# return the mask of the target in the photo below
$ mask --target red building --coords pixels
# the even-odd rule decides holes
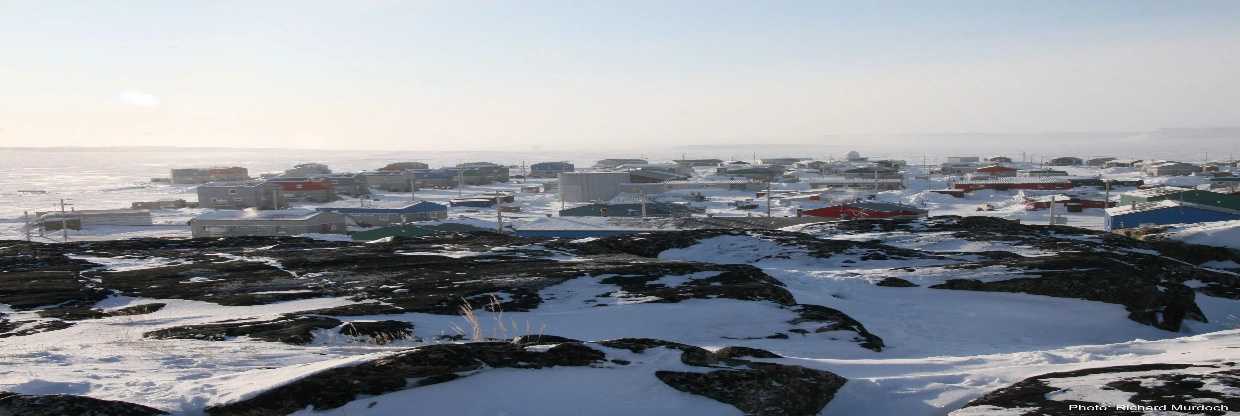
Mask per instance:
[[[999,165],[990,165],[982,167],[976,169],[975,173],[988,176],[997,177],[1015,177],[1017,173],[1017,169]]]
[[[878,202],[852,202],[816,209],[801,211],[800,215],[840,219],[908,219],[924,217],[928,215],[928,211],[915,207],[901,204]]]
[[[336,194],[334,184],[327,180],[276,180],[270,181],[280,187],[283,196],[286,201],[293,202],[330,202],[339,199]]]

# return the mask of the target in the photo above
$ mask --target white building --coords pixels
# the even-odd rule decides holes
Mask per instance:
[[[563,172],[558,175],[558,179],[561,199],[566,202],[585,202],[610,200],[621,192],[621,184],[630,182],[630,176],[628,172]]]

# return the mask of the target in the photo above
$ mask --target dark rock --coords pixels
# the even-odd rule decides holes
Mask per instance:
[[[864,348],[879,352],[886,346],[881,338],[871,333],[858,321],[838,310],[820,305],[800,304],[792,308],[799,316],[787,323],[795,325],[806,323],[825,323],[826,325],[818,326],[814,332],[843,331],[849,331],[857,333],[853,340],[858,343]]]
[[[1010,386],[992,392],[970,402],[966,407],[991,406],[1007,409],[1023,409],[1023,415],[1063,415],[1080,413],[1069,409],[1069,405],[1088,406],[1103,404],[1113,409],[1108,412],[1097,412],[1108,415],[1139,415],[1143,412],[1113,410],[1115,403],[1105,402],[1107,398],[1101,397],[1095,402],[1076,400],[1051,400],[1046,396],[1059,390],[1047,384],[1052,380],[1091,376],[1091,382],[1099,375],[1113,374],[1105,384],[1106,388],[1132,394],[1130,402],[1148,406],[1188,405],[1184,398],[1214,399],[1220,404],[1232,409],[1240,408],[1240,396],[1226,394],[1213,389],[1202,388],[1208,381],[1233,388],[1240,387],[1240,369],[1221,369],[1214,371],[1177,372],[1176,370],[1217,368],[1213,366],[1185,364],[1142,364],[1094,368],[1073,371],[1050,373],[1028,378]],[[1222,410],[1186,411],[1190,414],[1215,415],[1231,414]]]
[[[341,325],[341,321],[332,318],[307,316],[305,317],[287,317],[266,321],[239,321],[175,327],[158,330],[145,333],[144,337],[163,339],[191,339],[211,341],[223,341],[231,337],[245,336],[264,341],[285,343],[299,345],[307,344],[313,340],[313,331],[319,329],[330,329]]]
[[[557,366],[586,366],[605,360],[605,355],[599,351],[579,343],[565,343],[557,345],[543,352],[529,351],[513,343],[501,342],[429,345],[354,366],[329,369],[267,391],[245,400],[224,405],[208,407],[205,412],[213,416],[260,416],[292,413],[310,407],[317,411],[338,408],[362,396],[371,396],[450,381],[464,376],[463,373],[486,368],[512,368],[533,369]]]
[[[145,416],[164,415],[168,413],[157,409],[132,403],[97,399],[83,396],[65,395],[28,395],[0,392],[0,416]]]
[[[917,287],[917,285],[904,279],[899,278],[895,277],[887,277],[876,283],[877,286],[892,287]]]
[[[748,369],[728,369],[702,373],[663,371],[656,372],[656,377],[677,390],[707,397],[734,406],[749,415],[817,415],[833,397],[837,390],[845,384],[846,379],[830,372],[777,364],[750,363]]]
[[[730,346],[719,349],[713,353],[720,358],[740,358],[744,357],[763,358],[782,358],[781,356],[771,352],[762,349],[738,346]]]
[[[56,331],[72,327],[75,323],[58,320],[51,320],[39,322],[33,321],[19,321],[11,322],[6,320],[0,322],[0,338],[4,338],[16,336],[27,336],[45,332]],[[15,330],[31,323],[35,324],[24,328],[23,330]]]
[[[339,332],[344,335],[354,337],[366,337],[370,338],[377,344],[386,344],[392,341],[410,338],[413,334],[414,325],[408,322],[400,321],[384,320],[386,321],[356,321],[343,324]]]
[[[662,347],[681,351],[681,360],[684,364],[696,366],[710,366],[718,363],[718,357],[713,353],[701,347],[669,341],[647,338],[623,338],[611,340],[599,341],[598,344],[607,347],[628,350],[637,353],[642,353],[647,349]]]
[[[567,343],[580,343],[581,341],[560,336],[540,334],[536,334],[532,335],[524,335],[513,338],[512,343],[524,346],[531,345],[541,345]]]
[[[381,315],[390,314],[399,314],[407,312],[404,309],[389,305],[377,303],[358,303],[353,304],[329,308],[301,311],[290,315],[309,315],[340,316],[344,317],[353,316]]]
[[[72,321],[82,320],[97,319],[120,316],[130,316],[147,314],[157,312],[167,305],[163,303],[151,303],[132,306],[111,311],[105,311],[94,309],[75,307],[61,307],[42,310],[38,312],[39,316],[47,318],[55,318]]]
[[[791,293],[787,291],[782,283],[755,267],[746,265],[705,265],[697,263],[642,263],[624,267],[617,268],[607,271],[616,275],[602,279],[600,283],[617,285],[626,292],[644,296],[651,296],[661,298],[657,302],[672,303],[691,298],[704,299],[721,298],[758,301],[765,300],[784,305],[794,305],[795,301]],[[668,287],[653,283],[658,279],[671,275],[685,275],[703,271],[720,271],[718,275],[706,278],[694,279],[674,287]]]
[[[88,284],[86,280],[81,278],[76,270],[69,271],[51,270],[36,270],[34,271],[12,272],[0,271],[0,303],[7,304],[16,310],[30,310],[41,306],[71,303],[80,304],[92,304],[106,297],[105,292]]]

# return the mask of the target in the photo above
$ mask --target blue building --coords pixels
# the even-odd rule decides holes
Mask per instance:
[[[1208,205],[1170,200],[1131,204],[1107,209],[1106,213],[1105,226],[1107,230],[1136,228],[1147,225],[1158,225],[1188,223],[1197,223],[1219,221],[1240,220],[1240,211]]]
[[[575,167],[572,163],[566,162],[543,162],[530,165],[529,176],[537,178],[553,178],[557,177],[559,173],[575,171]]]
[[[392,208],[364,207],[329,207],[315,208],[319,211],[332,212],[344,215],[358,225],[363,227],[384,226],[415,221],[426,221],[446,219],[448,207],[440,204],[424,201],[420,201],[405,206]]]

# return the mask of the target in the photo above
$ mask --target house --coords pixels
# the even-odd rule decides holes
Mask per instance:
[[[630,182],[630,172],[565,172],[558,175],[561,202],[581,202],[608,201],[620,193],[621,184]]]
[[[392,172],[400,172],[412,170],[425,170],[429,169],[429,165],[421,162],[393,162],[377,170],[381,171]]]
[[[282,193],[280,186],[273,183],[250,181],[252,182],[218,183],[210,183],[199,185],[196,189],[198,197],[199,207],[215,209],[244,209],[248,208],[267,209],[277,209],[285,207],[287,203]]]
[[[1109,162],[1115,161],[1118,158],[1110,157],[1099,157],[1095,158],[1091,158],[1085,162],[1088,166],[1099,167],[1103,167]]]
[[[319,163],[305,163],[296,165],[292,168],[285,171],[282,176],[297,177],[305,177],[331,174],[332,172],[327,165]]]
[[[410,192],[413,184],[417,175],[413,171],[401,170],[382,170],[378,171],[370,171],[362,172],[357,174],[369,189],[376,189],[387,192]]]
[[[482,185],[500,182],[508,182],[510,178],[510,170],[508,167],[489,162],[470,162],[458,164],[456,167],[463,183],[471,185]]]
[[[368,196],[371,192],[365,176],[357,173],[336,173],[318,177],[321,179],[331,183],[333,186],[336,194],[357,197]]]
[[[1212,190],[1234,194],[1240,189],[1240,176],[1217,176],[1210,178],[1209,188]]]
[[[552,178],[557,177],[558,174],[564,172],[572,172],[575,170],[575,166],[570,162],[541,162],[530,165],[529,176],[537,178]]]
[[[1112,188],[1127,187],[1136,187],[1144,185],[1144,181],[1140,179],[1103,179],[1099,177],[1093,178],[1074,177],[1067,179],[1072,183],[1073,187],[1091,187],[1104,188],[1108,186]]]
[[[872,162],[876,166],[892,170],[900,170],[908,166],[908,162],[904,160],[883,159],[885,160],[877,160]]]
[[[1146,174],[1154,176],[1184,176],[1196,173],[1201,172],[1201,167],[1193,164],[1169,161],[1143,165],[1143,169]]]
[[[642,203],[629,203],[627,204],[594,204],[559,210],[559,216],[564,217],[642,217]],[[649,202],[645,204],[645,217],[686,217],[704,211],[692,208],[685,204]]]
[[[1161,200],[1153,202],[1122,204],[1106,210],[1105,227],[1107,231],[1156,225],[1240,220],[1240,210],[1200,204],[1175,200]]]
[[[43,231],[55,231],[64,228],[76,230],[100,226],[148,226],[153,224],[150,211],[142,209],[115,209],[111,210],[78,210],[62,212],[35,212],[35,225]]]
[[[441,220],[447,218],[448,206],[426,201],[420,201],[395,208],[368,207],[324,207],[316,208],[317,211],[332,212],[344,215],[359,226],[366,227],[385,226],[407,222]]]
[[[1142,160],[1135,160],[1127,159],[1121,160],[1117,159],[1103,163],[1103,168],[1130,168],[1135,167],[1139,164],[1143,162]]]
[[[280,179],[278,178],[267,181],[279,187],[286,201],[290,203],[301,202],[323,203],[338,200],[333,183],[325,180],[311,179]]]
[[[861,167],[849,169],[843,172],[843,176],[847,179],[902,179],[903,175],[896,170],[877,166],[872,166],[868,167]]]
[[[815,209],[799,211],[799,215],[837,219],[911,219],[924,217],[928,216],[928,211],[920,208],[902,204],[868,201],[861,202],[851,202]]]
[[[1125,193],[1120,195],[1119,206],[1162,201],[1173,201],[1236,211],[1240,211],[1240,196],[1203,190],[1175,187],[1159,187],[1157,188],[1143,189]]]
[[[984,176],[995,177],[1015,177],[1017,174],[1017,169],[1005,166],[994,164],[975,169],[975,174]]]
[[[940,165],[939,169],[939,173],[945,175],[964,175],[974,173],[978,167],[978,163],[952,163],[950,162]]]
[[[1047,163],[1051,166],[1079,166],[1085,163],[1081,158],[1075,157],[1066,156],[1064,157],[1057,157],[1052,159]]]
[[[681,159],[672,161],[680,166],[693,168],[694,167],[716,167],[722,164],[724,162],[719,159]]]
[[[313,233],[324,234],[342,234],[346,232],[346,218],[342,214],[304,209],[266,210],[244,209],[246,210],[222,210],[206,213],[193,218],[189,222],[193,238],[248,236],[288,236]]]
[[[767,184],[745,180],[735,181],[670,181],[655,183],[638,183],[628,182],[620,184],[619,189],[621,193],[641,194],[639,193],[652,194],[681,190],[694,190],[717,189],[736,191],[754,191],[766,189]]]
[[[811,188],[816,189],[828,188],[826,189],[837,188],[882,191],[904,189],[904,183],[903,178],[889,178],[885,179],[859,178],[852,179],[840,177],[827,177],[829,178],[814,179],[809,184]]]
[[[245,181],[249,179],[248,170],[243,167],[214,167],[210,168],[193,168],[171,169],[170,180],[172,184],[202,184],[210,182],[226,182]]]
[[[793,166],[798,162],[809,160],[812,160],[809,158],[787,157],[779,157],[775,158],[765,158],[761,159],[761,163],[765,165],[777,166],[784,167],[789,167]]]
[[[630,183],[658,183],[670,181],[678,181],[687,179],[689,177],[664,170],[645,168],[629,171]]]
[[[772,180],[776,178],[782,177],[786,169],[784,166],[776,165],[739,165],[719,168],[715,174],[725,176],[743,177],[758,180]]]
[[[1025,197],[1025,208],[1028,210],[1040,210],[1049,209],[1053,204],[1062,206],[1068,212],[1080,212],[1087,208],[1107,208],[1115,205],[1114,201],[1109,203],[1101,199],[1094,199],[1073,195],[1046,195],[1048,196]]]
[[[136,210],[167,209],[178,209],[190,207],[196,207],[196,204],[190,203],[183,199],[162,199],[164,200],[150,201],[140,201],[131,203],[131,209]]]
[[[1060,170],[1048,169],[1037,169],[1035,170],[1029,170],[1024,172],[1025,176],[1032,177],[1048,177],[1065,176],[1069,176],[1068,172]]]
[[[980,158],[976,156],[949,156],[946,160],[945,164],[975,164],[980,163]]]
[[[1010,164],[1014,162],[1010,157],[1002,156],[994,156],[987,159],[985,161],[995,164]]]
[[[615,169],[622,165],[631,164],[629,165],[636,164],[641,165],[648,164],[648,161],[643,159],[633,159],[614,158],[610,159],[603,159],[596,162],[594,166],[595,168],[606,169]]]
[[[965,192],[969,192],[988,189],[1001,191],[1014,190],[1061,190],[1070,189],[1074,186],[1068,179],[1036,177],[1015,177],[1013,178],[979,179],[974,179],[956,182],[952,186],[953,189]]]

